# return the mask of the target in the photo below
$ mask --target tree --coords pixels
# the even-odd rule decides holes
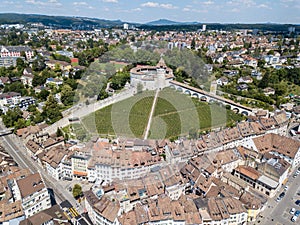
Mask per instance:
[[[40,99],[44,101],[47,100],[47,99],[50,94],[50,92],[48,90],[44,89],[42,89],[38,96]]]
[[[264,67],[265,63],[266,64],[265,60],[261,59],[259,59],[258,62],[258,67],[260,67],[260,68]]]
[[[24,86],[23,83],[22,83],[18,81],[19,82],[14,82],[10,84],[6,85],[5,84],[4,91],[4,92],[8,92],[12,91],[16,92],[21,93],[22,96],[27,95],[27,90]]]
[[[62,118],[62,114],[61,114],[59,106],[57,102],[53,96],[54,95],[49,95],[49,96],[46,102],[44,107],[43,108],[43,112],[44,118],[47,118],[47,120],[46,122],[51,124],[54,123]]]
[[[25,119],[21,118],[19,118],[14,124],[15,130],[20,129],[26,127],[26,123]]]
[[[72,89],[68,84],[67,84],[62,87],[61,96],[61,101],[65,106],[70,105],[73,103],[74,99],[75,93]]]
[[[59,128],[57,128],[56,135],[58,137],[64,136],[64,135],[63,131]]]
[[[195,50],[196,44],[195,38],[193,38],[191,44],[191,49]]]
[[[44,121],[44,118],[42,114],[38,111],[36,111],[32,117],[31,119],[34,123],[38,124],[36,123],[40,123]]]
[[[16,62],[17,70],[19,71],[23,71],[24,69],[25,67],[26,69],[26,65],[23,59],[21,58],[17,58]]]
[[[119,72],[115,74],[111,79],[110,87],[114,89],[114,90],[118,90],[123,88],[125,86],[126,82],[129,82],[130,80],[130,73],[128,72]]]
[[[36,75],[33,77],[32,84],[34,87],[41,85],[43,85],[45,83],[46,79],[47,78],[43,78],[45,77],[38,75]]]
[[[73,90],[75,90],[76,89],[78,84],[75,79],[67,78],[69,79],[64,80],[64,84],[68,84],[72,89]]]
[[[263,77],[260,82],[259,81],[258,87],[262,88],[266,88],[268,86],[270,77],[269,73],[267,72]]]
[[[287,84],[283,83],[278,83],[280,84],[276,84],[274,85],[275,93],[277,96],[281,96],[285,95],[288,89]]]
[[[136,42],[134,41],[136,40],[134,35],[133,34],[130,38],[131,43],[132,42]]]
[[[36,105],[32,104],[33,105],[29,105],[27,109],[28,112],[32,112],[33,113],[37,112],[37,110]]]
[[[97,100],[102,100],[108,97],[108,93],[106,92],[104,88],[102,89],[101,89],[97,97]]]
[[[35,71],[41,71],[46,68],[46,64],[44,63],[44,59],[41,57],[39,57],[33,61],[32,65],[32,69]]]
[[[75,184],[73,188],[72,193],[74,198],[77,199],[82,196],[83,192],[82,193],[82,188],[79,184]]]
[[[20,119],[22,119],[22,111],[17,107],[18,108],[10,109],[2,116],[3,120],[3,124],[4,123],[6,127],[12,127],[16,124],[14,123]]]

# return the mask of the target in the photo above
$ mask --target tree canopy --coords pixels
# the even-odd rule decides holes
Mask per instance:
[[[54,123],[62,118],[62,114],[61,114],[59,106],[53,95],[49,95],[49,96],[46,102],[44,107],[43,108],[43,114],[45,119],[46,117],[46,122],[51,124]]]

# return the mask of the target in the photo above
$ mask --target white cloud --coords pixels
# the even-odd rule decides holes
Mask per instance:
[[[118,3],[118,0],[102,0],[103,2],[110,3]]]
[[[239,12],[241,11],[237,8],[234,8],[230,11],[233,12]]]
[[[147,2],[140,5],[143,7],[153,7],[151,8],[159,7],[159,3],[155,2]]]
[[[286,8],[290,7],[294,7],[299,8],[300,6],[300,1],[298,0],[280,0],[280,5],[281,5]]]
[[[117,9],[117,12],[122,13],[133,13],[134,11],[134,13],[142,11],[142,9],[138,7],[139,8],[127,9]]]
[[[85,2],[74,2],[73,5],[78,6],[87,6],[89,5]]]
[[[240,6],[243,7],[241,6],[251,7],[257,5],[255,4],[257,3],[252,0],[230,0],[232,1],[227,1],[227,4],[236,6]]]
[[[166,9],[176,9],[177,7],[171,4],[160,4],[160,7]]]
[[[30,4],[44,6],[62,6],[62,4],[57,0],[40,1],[33,0],[26,0],[25,2]]]
[[[204,2],[201,4],[208,5],[213,5],[214,3],[215,2],[210,0],[205,2]]]
[[[261,4],[256,7],[258,8],[262,8],[269,9],[273,9],[271,7],[265,4]]]
[[[94,9],[96,8],[90,5],[86,2],[84,1],[80,1],[82,2],[73,2],[73,4],[76,8],[83,7],[87,9]]]
[[[133,11],[141,11],[142,9],[138,7],[139,8],[135,8],[131,10]]]
[[[142,7],[157,8],[172,9],[174,9],[179,8],[169,3],[164,4],[163,2],[162,4],[155,2],[148,2],[141,4]]]
[[[185,7],[181,10],[185,12],[191,12],[202,13],[206,13],[209,11],[205,9],[196,9],[188,6],[186,7]]]

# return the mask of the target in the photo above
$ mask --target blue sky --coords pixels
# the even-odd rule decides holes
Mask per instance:
[[[163,18],[178,21],[217,22],[224,23],[257,23],[261,22],[288,23],[300,24],[300,0],[193,0],[189,1],[181,0],[105,0],[20,0],[1,0],[0,9],[1,13],[7,12],[28,13],[52,15],[83,16],[114,20],[119,18],[123,21],[136,22],[147,22]]]

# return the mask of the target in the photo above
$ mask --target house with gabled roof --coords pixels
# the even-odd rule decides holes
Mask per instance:
[[[17,200],[21,200],[23,210],[27,218],[28,217],[29,217],[40,211],[47,209],[51,207],[50,195],[47,188],[44,183],[43,179],[39,173],[35,173],[27,176],[18,180],[14,180],[14,198]]]

